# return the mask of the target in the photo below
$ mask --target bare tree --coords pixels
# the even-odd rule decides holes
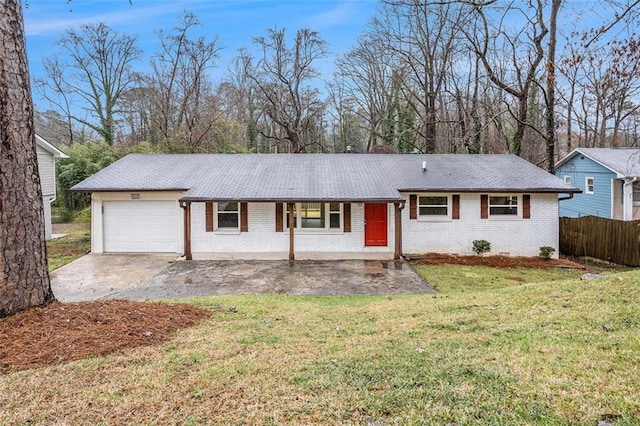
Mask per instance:
[[[47,74],[48,78],[34,78],[36,89],[39,89],[44,98],[52,105],[61,117],[64,117],[64,122],[66,126],[66,131],[69,145],[74,142],[74,123],[72,111],[73,110],[72,99],[72,94],[66,91],[66,85],[63,76],[61,67],[57,61],[45,60],[43,64]]]
[[[374,31],[359,37],[358,43],[345,54],[337,60],[338,71],[336,73],[336,80],[340,80],[342,84],[343,96],[348,99],[353,113],[360,117],[362,122],[366,124],[367,137],[366,152],[370,152],[378,145],[383,143],[383,135],[388,134],[390,129],[385,128],[392,104],[392,81],[395,74],[397,79],[398,67],[380,34]]]
[[[261,52],[258,59],[254,58],[247,49],[242,49],[238,60],[246,77],[255,88],[257,106],[275,125],[272,132],[264,128],[258,131],[265,137],[277,141],[286,141],[290,152],[298,153],[306,151],[311,145],[318,144],[317,140],[304,138],[320,120],[325,108],[319,97],[319,91],[311,86],[320,74],[315,67],[316,62],[327,56],[327,45],[317,32],[306,29],[297,30],[293,46],[289,47],[286,41],[286,29],[267,29],[267,36],[253,38],[253,43]]]
[[[636,97],[640,92],[640,43],[635,34],[623,39],[613,38],[598,46],[591,42],[588,47],[585,42],[595,30],[584,33],[574,33],[567,46],[565,56],[560,63],[562,74],[567,82],[568,93],[565,97],[569,129],[575,117],[580,127],[580,138],[579,143],[583,146],[615,146],[626,145],[627,136],[622,134],[627,122],[625,133],[636,132],[635,116],[640,107]],[[575,105],[577,99],[580,103]]]
[[[44,224],[43,201],[38,171],[33,120],[33,109],[26,53],[22,9],[19,0],[5,0],[0,2],[0,100],[0,179],[0,317],[8,316],[33,306],[46,304],[54,300],[50,284],[47,266]]]
[[[525,131],[530,126],[527,122],[529,94],[539,75],[539,66],[544,58],[545,52],[542,43],[548,32],[543,13],[544,5],[542,0],[529,0],[527,9],[520,9],[511,4],[502,9],[502,16],[498,19],[488,19],[486,6],[477,6],[473,8],[478,24],[471,28],[464,28],[471,47],[480,59],[491,82],[514,98],[517,103],[516,112],[509,107],[510,113],[516,122],[515,130],[509,145],[509,152],[520,155]],[[510,68],[500,71],[496,64],[499,57],[510,57]],[[523,25],[517,25],[518,29],[506,27],[506,23],[514,20],[521,20]],[[492,13],[499,13],[500,9],[494,8]]]
[[[560,152],[560,155],[565,154],[572,151],[574,142],[574,134],[573,130],[574,116],[574,102],[576,98],[578,90],[578,83],[577,78],[579,71],[580,55],[571,43],[566,43],[564,49],[568,51],[563,54],[563,58],[558,62],[557,69],[560,74],[568,84],[565,91],[560,90],[560,96],[566,107],[565,118],[566,116],[566,148],[565,152]]]
[[[171,34],[160,30],[157,33],[161,46],[160,52],[153,56],[151,61],[152,71],[148,76],[143,77],[143,85],[147,88],[146,93],[151,95],[152,110],[150,120],[151,131],[156,141],[175,146],[173,150],[185,148],[189,153],[212,150],[214,124],[219,115],[216,111],[213,90],[207,74],[214,66],[220,50],[216,37],[209,41],[202,37],[193,39],[189,37],[190,30],[201,24],[196,15],[185,12]]]
[[[58,106],[62,106],[64,114],[96,131],[109,145],[113,145],[116,131],[116,119],[119,113],[119,103],[124,95],[132,86],[134,82],[131,63],[140,57],[141,52],[136,46],[136,37],[120,34],[103,23],[81,25],[80,31],[73,29],[67,30],[57,43],[61,50],[61,54],[45,61],[45,68],[49,76],[49,80],[39,80],[40,85],[46,87],[43,93]],[[81,116],[74,112],[76,108],[81,108],[88,113],[91,118]],[[54,95],[60,97],[55,100]]]
[[[234,60],[229,71],[227,81],[222,82],[218,87],[217,91],[222,102],[221,108],[225,116],[229,120],[243,126],[244,136],[242,145],[250,152],[261,152],[265,151],[259,140],[258,128],[264,116],[258,109],[256,103],[256,88],[247,77],[240,61]]]
[[[469,10],[463,4],[452,2],[437,2],[418,0],[384,0],[383,15],[373,23],[377,31],[385,34],[385,38],[388,42],[387,49],[393,52],[404,72],[402,89],[404,98],[418,118],[418,124],[415,129],[419,135],[424,152],[431,153],[436,152],[437,142],[438,112],[445,87],[453,72],[454,57],[460,45],[461,29],[464,25],[463,21]]]
[[[346,87],[344,80],[337,78],[335,81],[328,85],[330,108],[328,113],[332,120],[330,128],[331,152],[355,152],[359,153],[368,152],[367,147],[367,140],[369,132],[367,124],[358,113],[360,110],[356,101],[350,94]]]

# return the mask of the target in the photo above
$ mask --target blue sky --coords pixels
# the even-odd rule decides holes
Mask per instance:
[[[290,35],[300,28],[308,28],[318,31],[323,39],[327,41],[333,55],[345,53],[356,41],[357,36],[363,31],[375,12],[377,4],[376,0],[133,0],[133,5],[127,0],[74,0],[69,4],[64,0],[27,0],[24,12],[28,57],[32,77],[43,77],[42,59],[49,56],[57,50],[55,42],[66,29],[100,21],[121,32],[137,36],[140,48],[146,53],[140,64],[141,68],[147,65],[149,56],[158,50],[157,38],[153,31],[161,28],[168,31],[173,27],[184,10],[195,13],[204,24],[200,34],[206,37],[218,36],[220,46],[225,47],[220,53],[219,64],[213,75],[214,79],[221,79],[241,46],[250,47],[252,37],[264,35],[267,28],[287,28]],[[326,61],[323,66],[330,67],[334,57]],[[34,90],[34,96],[37,103],[37,94]]]

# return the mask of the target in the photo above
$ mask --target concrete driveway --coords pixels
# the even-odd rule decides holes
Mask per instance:
[[[52,290],[57,299],[63,302],[72,302],[94,300],[108,297],[135,286],[142,282],[150,279],[168,266],[170,262],[176,260],[176,255],[104,255],[88,254],[50,273]]]
[[[403,261],[357,260],[325,261],[258,261],[236,260],[215,261],[199,260],[187,261],[181,260],[172,262],[176,257],[153,255],[88,255],[52,273],[52,284],[56,297],[63,301],[92,300],[102,298],[116,298],[134,300],[172,299],[211,295],[240,294],[283,294],[298,295],[415,294],[436,292]]]

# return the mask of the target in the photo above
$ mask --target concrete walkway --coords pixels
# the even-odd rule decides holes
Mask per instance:
[[[181,261],[175,262],[151,279],[139,285],[112,295],[110,297],[137,300],[172,299],[212,295],[239,294],[337,295],[375,295],[437,293],[403,261],[344,260],[336,261],[248,261],[244,260],[226,261]]]
[[[52,290],[57,299],[63,302],[72,302],[94,300],[114,295],[119,292],[133,287],[144,281],[148,280],[168,266],[170,262],[176,260],[176,255],[102,255],[88,254],[50,273]]]

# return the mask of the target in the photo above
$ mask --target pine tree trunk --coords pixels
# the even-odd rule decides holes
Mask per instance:
[[[43,204],[37,162],[33,121],[33,109],[27,63],[22,12],[19,0],[1,0],[0,5],[0,317],[8,316],[33,306],[46,304],[54,299],[49,280],[46,257]]]

